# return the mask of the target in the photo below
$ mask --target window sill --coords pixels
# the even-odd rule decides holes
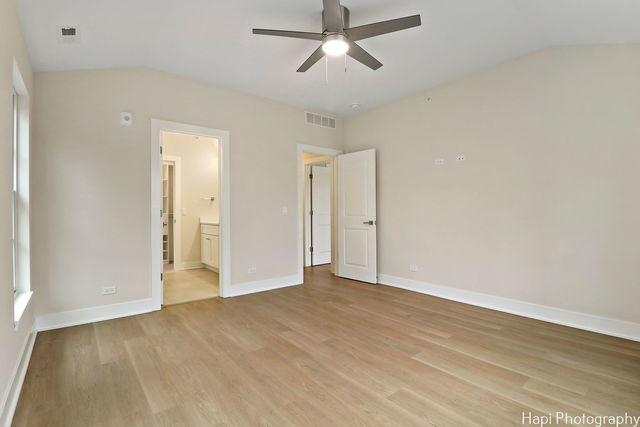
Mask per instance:
[[[14,328],[17,329],[21,318],[26,309],[31,298],[34,292],[30,291],[31,292],[25,292],[17,293],[14,299]]]

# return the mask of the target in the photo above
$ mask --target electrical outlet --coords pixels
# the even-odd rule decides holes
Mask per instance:
[[[248,271],[248,274],[256,274],[256,270],[257,271],[255,267],[249,267],[247,271]]]
[[[410,264],[409,267],[409,271],[412,272],[417,272],[418,270],[418,266],[413,264]]]
[[[443,158],[438,158],[434,160],[435,165],[443,165],[445,163],[445,159]]]
[[[466,159],[465,155],[464,154],[460,154],[456,156],[456,161],[458,162],[465,161]]]
[[[109,286],[107,287],[103,287],[102,290],[102,295],[109,295],[116,294],[117,292],[117,287],[113,286]]]

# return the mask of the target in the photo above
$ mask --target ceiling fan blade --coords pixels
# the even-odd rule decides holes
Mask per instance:
[[[322,40],[323,35],[320,33],[305,32],[295,31],[275,30],[265,29],[253,29],[253,34],[275,36],[295,38],[301,39],[318,40],[318,41]]]
[[[354,42],[349,41],[349,49],[347,52],[347,54],[356,60],[374,70],[379,69],[383,64],[381,63],[362,48]]]
[[[321,59],[321,58],[325,56],[325,52],[323,51],[322,46],[319,46],[311,55],[299,68],[296,72],[305,72]]]
[[[339,0],[323,0],[323,12],[324,22],[327,31],[332,32],[341,32],[343,29],[343,24],[342,9]]]
[[[374,23],[356,27],[345,29],[345,32],[350,40],[356,41],[381,35],[406,29],[422,25],[420,15],[414,15],[412,16]]]

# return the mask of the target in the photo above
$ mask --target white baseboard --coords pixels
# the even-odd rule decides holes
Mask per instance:
[[[636,341],[640,341],[640,323],[636,323],[627,321],[597,316],[554,307],[541,305],[462,289],[439,285],[383,274],[379,274],[378,281],[381,284],[413,291],[464,303],[562,325],[618,337]]]
[[[201,265],[206,269],[214,272],[219,273],[219,269],[208,265],[206,264]]]
[[[11,380],[7,387],[2,404],[0,408],[0,426],[5,427],[10,427],[17,405],[22,387],[26,375],[37,332],[30,332],[26,337],[12,375]]]
[[[232,297],[271,290],[303,284],[301,280],[300,282],[298,275],[289,276],[236,284],[233,284],[227,287],[224,297]]]
[[[198,261],[187,261],[180,263],[180,265],[174,265],[174,270],[177,271],[187,270],[194,269],[199,269],[205,267],[203,266],[205,265]]]
[[[72,326],[134,315],[151,312],[158,308],[154,306],[152,298],[144,299],[93,307],[48,314],[42,315],[36,317],[35,327],[37,331],[42,331]]]

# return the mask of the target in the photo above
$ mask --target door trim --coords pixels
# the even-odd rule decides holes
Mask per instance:
[[[162,131],[167,131],[216,138],[219,142],[219,154],[218,159],[219,167],[220,209],[220,294],[222,298],[227,296],[231,278],[231,237],[230,174],[230,135],[228,131],[163,120],[151,119],[151,129],[150,150],[151,168],[150,179],[151,215],[150,234],[151,256],[150,270],[151,276],[151,293],[154,310],[160,310],[163,302],[163,293],[161,276],[163,272],[161,235],[162,219],[159,214],[161,210],[161,170],[162,156],[160,152]]]
[[[297,242],[297,277],[298,283],[304,283],[304,219],[305,179],[305,169],[303,163],[303,153],[307,153],[330,156],[336,156],[344,153],[342,150],[303,144],[298,144],[297,149],[297,191],[298,195],[297,202],[298,219]],[[335,216],[332,214],[332,231],[334,227],[333,221]],[[332,260],[337,258],[332,252]],[[333,261],[331,266],[334,266]],[[335,170],[334,177],[335,179]]]

